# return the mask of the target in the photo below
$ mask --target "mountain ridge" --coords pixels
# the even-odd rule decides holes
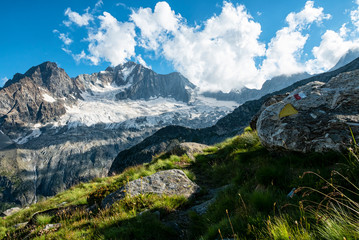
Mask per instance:
[[[233,90],[228,93],[225,93],[221,91],[217,92],[204,92],[204,96],[216,98],[218,100],[226,100],[235,101],[241,104],[247,101],[258,99],[263,96],[270,93],[280,90],[289,86],[293,84],[298,81],[305,79],[311,76],[310,74],[305,72],[289,75],[282,75],[274,77],[264,82],[261,89],[250,89],[245,87],[240,90]]]

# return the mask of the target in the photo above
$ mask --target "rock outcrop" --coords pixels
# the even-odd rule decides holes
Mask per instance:
[[[161,171],[149,176],[129,182],[123,187],[116,191],[110,194],[103,200],[101,204],[103,208],[111,206],[115,202],[120,200],[127,195],[131,196],[135,196],[141,194],[146,194],[151,193],[161,195],[180,195],[188,198],[197,193],[200,189],[200,187],[189,179],[182,170],[173,169],[171,170]]]
[[[338,151],[349,146],[352,139],[350,128],[353,132],[355,137],[359,137],[359,70],[340,74],[326,83],[320,82],[313,82],[298,88],[281,101],[269,106],[261,113],[257,122],[257,129],[259,137],[263,145],[270,149],[283,149],[292,151],[307,152],[315,151],[320,152],[333,150]]]

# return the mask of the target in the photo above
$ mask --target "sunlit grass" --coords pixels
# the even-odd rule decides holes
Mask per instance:
[[[100,204],[103,198],[128,182],[164,170],[176,168],[183,170],[190,179],[196,182],[204,189],[202,193],[207,194],[209,189],[225,186],[203,215],[199,215],[194,212],[189,212],[188,239],[219,239],[223,238],[246,239],[345,239],[359,239],[359,221],[355,211],[359,211],[358,198],[358,177],[359,169],[358,146],[354,144],[349,150],[349,157],[336,153],[314,154],[282,153],[278,154],[268,151],[262,147],[256,133],[247,128],[243,134],[207,148],[204,153],[195,155],[195,160],[190,160],[187,155],[180,156],[160,154],[150,163],[127,168],[122,174],[105,178],[98,178],[88,183],[82,183],[53,197],[33,205],[6,219],[0,219],[0,232],[4,235],[6,231],[14,233],[15,239],[21,233],[16,232],[13,225],[27,221],[35,212],[53,208],[80,205],[87,206],[55,216],[43,216],[32,231],[30,238],[41,239],[118,239],[118,235],[123,239],[177,239],[181,237],[170,227],[163,223],[162,219],[177,211],[186,210],[196,203],[179,196],[160,196],[152,194],[140,195],[133,197],[128,196],[106,209],[92,208],[91,212],[85,209],[94,204]],[[61,227],[55,231],[43,232],[41,226],[51,223],[61,223]],[[350,207],[349,209],[335,201],[328,201],[330,195]],[[293,188],[297,189],[293,198],[286,196]],[[334,192],[333,187],[338,187]]]

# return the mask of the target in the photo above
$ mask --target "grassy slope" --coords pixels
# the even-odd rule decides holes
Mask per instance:
[[[331,205],[326,201],[322,201],[330,208],[322,208],[316,204],[324,199],[322,193],[329,199],[345,198],[356,200],[358,196],[352,191],[346,195],[338,194],[339,189],[333,192],[333,186],[341,185],[348,188],[354,187],[347,181],[334,176],[332,170],[336,169],[354,181],[358,173],[355,155],[350,158],[334,153],[320,154],[270,153],[261,146],[256,133],[248,132],[206,149],[204,154],[197,155],[195,161],[191,161],[187,156],[157,156],[152,163],[130,168],[119,175],[106,178],[96,179],[89,183],[82,183],[52,198],[42,201],[0,221],[1,236],[8,235],[8,240],[27,236],[38,239],[173,239],[182,238],[171,228],[161,222],[158,216],[159,211],[162,220],[175,211],[185,210],[194,205],[196,201],[189,201],[180,196],[141,195],[136,197],[127,197],[109,209],[86,211],[86,207],[100,202],[106,195],[122,186],[127,182],[166,169],[178,168],[184,170],[188,176],[203,188],[203,195],[210,189],[229,185],[209,208],[206,214],[201,216],[189,211],[189,228],[186,235],[191,239],[218,239],[232,237],[243,239],[302,239],[359,239],[358,229],[359,225],[357,220],[346,207],[339,204]],[[77,205],[77,209],[69,210],[54,216],[46,214],[38,216],[31,228],[16,230],[14,224],[28,221],[35,212],[54,208]],[[61,223],[59,230],[41,231],[47,223]],[[292,198],[286,197],[293,187],[306,186]],[[317,213],[326,215],[322,218],[316,218]],[[355,209],[356,201],[348,204]],[[313,189],[322,191],[316,194]],[[320,174],[322,179],[314,174]]]

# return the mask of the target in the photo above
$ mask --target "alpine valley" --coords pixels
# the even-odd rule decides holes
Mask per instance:
[[[202,128],[212,126],[220,118],[232,111],[239,104],[229,101],[221,101],[201,96],[195,86],[179,73],[161,75],[132,61],[91,75],[83,74],[71,79],[65,71],[52,62],[46,62],[28,70],[25,74],[17,74],[0,89],[0,119],[1,123],[0,142],[0,181],[2,202],[22,205],[37,202],[40,197],[51,196],[80,182],[107,175],[113,160],[121,150],[131,147],[161,128],[170,125],[176,125],[194,128]]]

